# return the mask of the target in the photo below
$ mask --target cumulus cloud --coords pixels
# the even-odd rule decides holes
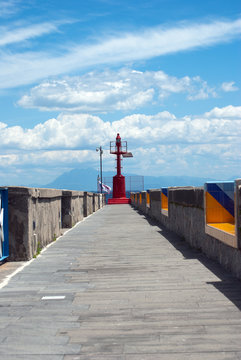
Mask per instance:
[[[185,23],[172,28],[160,27],[149,28],[138,32],[117,34],[114,36],[103,35],[96,43],[82,43],[70,46],[65,44],[66,51],[59,51],[55,44],[46,52],[31,51],[11,52],[2,52],[0,63],[0,88],[8,88],[31,83],[49,76],[54,76],[76,70],[98,65],[118,64],[148,59],[164,55],[197,48],[211,46],[215,44],[226,42],[237,38],[241,32],[241,18],[233,21],[216,21],[207,23],[189,24]]]
[[[36,152],[32,151],[25,153],[18,152],[14,154],[0,155],[0,161],[2,167],[7,166],[14,164],[19,166],[26,164],[37,166],[44,163],[47,168],[48,165],[53,166],[53,164],[58,164],[58,166],[68,163],[75,164],[82,163],[88,161],[92,161],[96,160],[96,150],[54,150],[52,151],[40,151]]]
[[[0,142],[1,155],[0,162],[6,172],[16,167],[22,169],[30,166],[34,169],[58,168],[59,173],[61,168],[69,168],[78,166],[83,163],[89,166],[98,166],[98,157],[95,150],[96,146],[103,145],[105,170],[114,168],[114,157],[109,154],[109,141],[115,139],[116,133],[120,132],[122,139],[128,141],[129,149],[134,153],[134,158],[125,162],[125,172],[152,174],[159,175],[163,174],[174,175],[178,174],[185,175],[205,176],[217,178],[218,171],[227,175],[227,170],[232,171],[231,175],[240,173],[241,145],[240,141],[241,133],[241,107],[229,106],[222,108],[215,108],[210,111],[198,116],[187,116],[178,118],[167,110],[154,115],[134,114],[112,122],[104,121],[98,116],[83,114],[62,114],[37,125],[31,129],[25,129],[20,126],[11,126],[1,123]]]
[[[241,130],[241,107],[228,106],[224,108],[216,108],[200,116],[186,116],[182,118],[176,118],[175,115],[165,111],[154,115],[134,114],[112,122],[107,121],[103,121],[100,117],[86,114],[61,114],[56,118],[50,119],[43,123],[37,124],[33,129],[25,129],[20,126],[7,126],[3,124],[0,134],[0,146],[5,149],[40,150],[52,150],[91,149],[100,144],[108,144],[109,140],[115,137],[117,132],[130,139],[133,145],[138,144],[148,145],[149,144],[216,144],[240,142]]]
[[[130,69],[121,69],[117,71],[90,72],[80,77],[67,77],[57,80],[47,80],[31,89],[29,94],[24,96],[19,100],[18,104],[23,107],[28,108],[37,108],[41,110],[46,110],[93,112],[102,112],[114,110],[132,110],[138,108],[154,101],[157,103],[171,94],[183,93],[190,100],[204,99],[217,96],[214,89],[208,86],[207,82],[202,80],[199,76],[191,78],[187,76],[180,78],[168,75],[162,71],[148,71],[142,72]]]
[[[219,119],[226,118],[231,121],[232,119],[236,120],[241,119],[241,106],[234,106],[231,105],[221,108],[216,107],[211,110],[210,112],[206,112],[204,115],[205,118],[217,118]]]
[[[233,81],[231,82],[226,82],[222,83],[221,87],[223,91],[228,92],[238,91],[239,89],[236,85],[235,87],[235,82]]]
[[[33,129],[25,129],[20,126],[6,127],[1,131],[0,137],[2,141],[2,145],[10,149],[18,148],[27,150],[36,149],[36,150],[43,149],[62,149],[71,148],[69,149],[88,147],[97,144],[101,138],[99,133],[101,128],[102,136],[106,134],[109,129],[109,123],[104,123],[100,118],[88,115],[74,115],[70,116],[64,115],[60,115],[59,117],[50,119],[44,123],[37,124]],[[92,131],[96,128],[96,132]]]

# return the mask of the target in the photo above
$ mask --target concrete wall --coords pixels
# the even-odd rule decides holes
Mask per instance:
[[[146,191],[142,191],[141,194],[141,204],[139,206],[141,211],[146,212],[146,206],[147,200]]]
[[[132,205],[147,215],[156,220],[162,225],[179,235],[182,239],[188,242],[192,247],[200,250],[208,256],[218,262],[229,271],[233,273],[237,277],[241,280],[241,182],[239,179],[236,183],[236,222],[238,241],[238,248],[234,248],[215,238],[205,233],[204,191],[203,188],[193,187],[178,187],[168,188],[168,215],[163,215],[161,209],[161,190],[150,190],[150,208],[146,207],[143,203],[141,205],[135,201],[135,197],[132,195]]]
[[[235,188],[236,198],[235,217],[236,221],[236,232],[237,236],[238,248],[241,249],[241,179],[237,179],[239,180],[236,180],[236,184]]]
[[[14,261],[28,260],[38,253],[38,251],[54,240],[61,234],[63,228],[69,228],[73,226],[85,216],[89,215],[101,208],[105,203],[105,195],[64,190],[28,188],[24,187],[8,187],[8,202],[9,224],[9,260]]]
[[[42,189],[12,187],[8,187],[8,194],[9,218],[9,248],[10,260],[22,260],[31,259],[36,252],[38,247],[42,248],[52,241],[54,237],[60,235],[61,223],[61,202],[62,190]]]
[[[88,192],[84,192],[84,216],[86,217],[93,213],[93,193]]]
[[[99,209],[100,203],[100,198],[98,194],[93,194],[93,212],[95,212]]]
[[[62,227],[65,228],[69,228],[75,225],[77,222],[82,220],[84,216],[84,192],[78,191],[73,191],[65,190],[63,191],[62,192],[62,201],[61,205],[62,217]]]

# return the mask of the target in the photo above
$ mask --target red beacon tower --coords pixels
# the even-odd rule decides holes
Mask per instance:
[[[123,158],[128,157],[133,157],[132,153],[128,152],[127,149],[127,142],[125,141],[121,141],[121,138],[118,132],[115,143],[114,141],[110,141],[110,153],[116,155],[117,167],[117,173],[113,178],[113,198],[108,200],[108,204],[130,204],[131,200],[128,198],[126,198],[125,183],[125,178],[121,173],[121,160],[122,162],[121,156],[123,156]]]

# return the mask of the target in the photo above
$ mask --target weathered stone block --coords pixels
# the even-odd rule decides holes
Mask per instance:
[[[53,189],[40,189],[20,187],[8,187],[9,223],[9,234],[10,260],[27,260],[32,258],[37,252],[37,250],[42,248],[52,241],[57,236],[60,234],[61,224],[61,201],[62,191]]]
[[[159,189],[152,189],[154,190],[150,190],[150,213],[149,213],[151,217],[155,218],[156,220],[160,220],[161,210],[161,190]]]
[[[204,209],[204,191],[202,187],[171,187],[173,188],[169,188],[168,194],[169,202],[185,206],[198,207],[196,208]]]
[[[86,217],[93,213],[93,193],[88,192],[84,192],[84,217]]]
[[[83,214],[84,192],[78,191],[73,191],[66,190],[62,191],[62,207],[61,205],[62,213],[62,227],[65,228],[69,228],[75,225],[77,222],[82,220],[84,215]]]

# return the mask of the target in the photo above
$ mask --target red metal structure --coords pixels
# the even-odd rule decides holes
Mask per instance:
[[[113,178],[113,198],[108,200],[108,204],[130,204],[131,200],[128,198],[126,198],[125,183],[125,178],[121,173],[121,156],[126,157],[132,157],[132,154],[127,151],[127,142],[125,141],[121,141],[121,138],[118,132],[115,142],[110,142],[110,153],[112,154],[116,154],[117,167],[117,173]]]

